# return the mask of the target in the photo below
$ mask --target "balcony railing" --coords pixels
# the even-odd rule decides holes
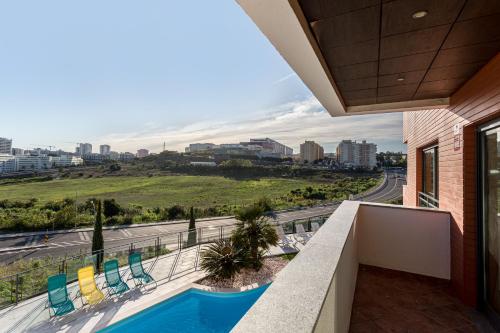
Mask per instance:
[[[350,325],[351,313],[356,286],[359,264],[362,264],[450,280],[450,213],[432,209],[420,208],[406,208],[401,206],[344,201],[298,255],[283,269],[272,284],[236,326],[232,332],[256,333],[261,332],[348,332]]]
[[[418,198],[419,206],[422,207],[435,208],[439,208],[439,200],[436,198],[432,196],[422,192],[418,192]]]

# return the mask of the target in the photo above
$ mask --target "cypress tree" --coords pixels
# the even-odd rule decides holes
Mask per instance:
[[[195,220],[194,209],[192,206],[190,209],[190,218],[188,230],[188,238],[187,245],[188,247],[192,246],[196,244],[197,233],[196,231]]]
[[[97,199],[96,206],[97,204],[96,211],[96,216],[92,241],[92,254],[96,256],[96,269],[99,273],[103,259],[103,255],[104,243],[102,227],[102,212],[101,201]]]

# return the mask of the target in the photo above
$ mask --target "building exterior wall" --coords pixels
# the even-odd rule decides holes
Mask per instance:
[[[136,157],[137,156],[139,158],[147,157],[149,154],[149,150],[145,149],[140,149],[138,150],[137,151]]]
[[[100,154],[103,155],[109,155],[111,150],[110,151],[110,146],[108,145],[100,145]]]
[[[500,116],[500,53],[486,65],[451,97],[450,106],[446,109],[411,112],[404,114],[404,123],[403,138],[407,144],[408,156],[408,169],[407,184],[404,195],[404,204],[408,206],[416,206],[418,201],[418,193],[422,188],[422,149],[432,144],[438,144],[438,186],[439,208],[451,212],[451,278],[453,286],[462,300],[468,304],[475,305],[477,301],[478,282],[477,261],[477,209],[476,188],[477,172],[476,131],[478,126]]]
[[[337,159],[338,163],[344,166],[349,166],[366,168],[370,169],[376,166],[376,156],[377,148],[376,144],[368,143],[364,140],[360,143],[350,140],[342,140],[337,147],[336,151]]]
[[[323,147],[313,141],[305,141],[305,143],[301,144],[300,147],[300,155],[302,162],[306,161],[311,162],[325,158],[324,157],[324,151]]]
[[[82,155],[87,155],[92,154],[92,145],[89,143],[80,143],[79,148],[78,150],[77,148],[77,153],[78,153]]]
[[[3,138],[0,137],[0,154],[11,154],[12,145],[12,141],[11,139]]]

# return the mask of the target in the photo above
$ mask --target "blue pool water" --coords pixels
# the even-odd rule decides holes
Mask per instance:
[[[217,293],[191,289],[112,325],[98,332],[100,333],[127,332],[141,333],[150,332],[158,333],[181,332],[214,333],[229,332],[268,287],[267,285],[249,291],[234,293]]]

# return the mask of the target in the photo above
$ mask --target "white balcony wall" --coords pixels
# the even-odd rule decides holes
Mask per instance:
[[[232,332],[258,333],[265,332],[348,332],[359,263],[448,279],[450,274],[450,222],[448,213],[435,210],[403,207],[394,205],[372,204],[353,201],[344,201],[298,255],[278,275],[273,283],[235,327]]]
[[[390,205],[376,204],[361,204],[358,213],[357,225],[358,241],[358,258],[360,263],[385,268],[445,279],[450,279],[450,217],[448,213],[429,209],[416,208],[412,209]]]

